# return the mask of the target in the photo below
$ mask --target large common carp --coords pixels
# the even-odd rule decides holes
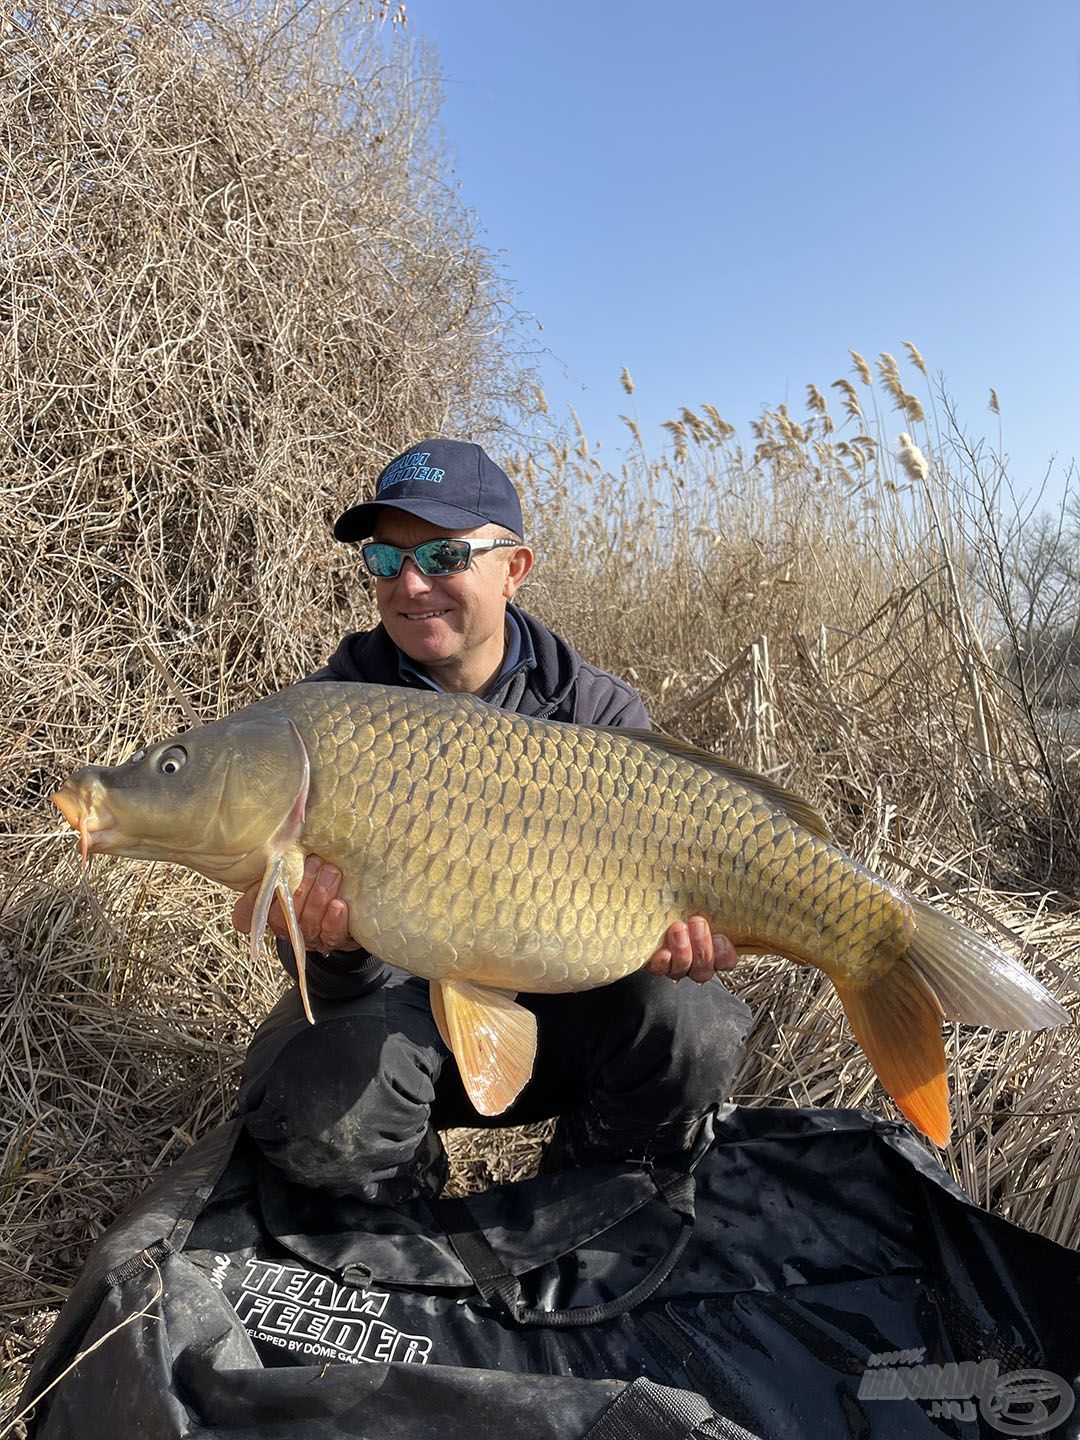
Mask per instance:
[[[835,985],[856,1037],[903,1114],[939,1145],[950,1130],[942,1019],[1009,1028],[1044,1028],[1071,1019],[1044,987],[994,945],[881,879],[842,853],[811,806],[763,777],[657,733],[547,722],[505,713],[474,697],[353,683],[301,683],[230,716],[142,750],[120,767],[83,767],[53,798],[88,850],[180,863],[240,891],[262,880],[252,931],[252,954],[259,953],[270,903],[277,892],[288,917],[305,1009],[312,1019],[304,978],[305,949],[290,899],[310,852],[340,867],[352,935],[374,955],[430,980],[432,1010],[478,1112],[498,1115],[511,1103],[532,1073],[536,1043],[535,1017],[513,999],[516,992],[566,992],[604,985],[643,967],[673,921],[701,912],[741,950],[775,953],[822,968]]]

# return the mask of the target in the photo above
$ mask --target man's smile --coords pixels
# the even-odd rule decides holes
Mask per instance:
[[[405,620],[413,622],[421,622],[441,617],[450,612],[448,608],[413,613],[407,612],[399,612]]]

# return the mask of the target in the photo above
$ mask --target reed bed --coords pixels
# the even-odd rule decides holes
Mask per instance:
[[[651,450],[629,413],[626,461],[610,468],[580,432],[548,430],[515,457],[507,440],[531,409],[517,329],[447,181],[432,123],[438,96],[414,54],[307,11],[35,2],[6,13],[0,79],[1,266],[0,549],[11,592],[0,630],[4,764],[0,777],[0,1329],[4,1330],[0,1433],[22,1370],[98,1234],[155,1173],[230,1111],[244,1045],[284,983],[273,961],[255,968],[228,922],[229,898],[178,870],[98,859],[87,883],[46,797],[78,762],[119,760],[146,739],[223,712],[320,664],[343,631],[371,623],[372,603],[350,554],[330,541],[329,524],[391,454],[416,437],[440,432],[484,439],[519,475],[540,561],[523,601],[597,662],[633,680],[661,726],[787,781],[816,801],[854,854],[1004,940],[1069,1004],[1076,992],[1078,857],[1074,752],[1040,702],[1039,677],[1020,661],[1019,541],[996,457],[965,439],[917,353],[853,361],[832,386],[808,388],[805,414],[769,409],[742,435],[712,405],[682,411]],[[951,1039],[957,1138],[943,1159],[979,1202],[1065,1243],[1077,1243],[1080,1163],[1076,1035],[1006,1036],[965,1028]],[[744,962],[730,979],[758,1017],[735,1097],[743,1102],[888,1107],[825,984],[812,973],[765,959]],[[454,1185],[461,1190],[530,1172],[545,1130],[454,1134]]]

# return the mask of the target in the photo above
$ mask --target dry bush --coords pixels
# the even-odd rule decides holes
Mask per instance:
[[[364,6],[335,20],[309,6],[32,0],[5,10],[0,27],[0,544],[8,595],[0,641],[3,767],[0,777],[0,1014],[4,1104],[0,1111],[0,1316],[12,1322],[60,1299],[91,1239],[158,1167],[228,1108],[244,1043],[279,982],[270,963],[255,975],[227,924],[227,905],[191,877],[105,863],[84,887],[46,801],[59,778],[86,759],[117,761],[143,740],[186,723],[155,656],[204,719],[299,676],[371,612],[351,554],[329,543],[328,523],[394,452],[424,434],[486,434],[513,408],[523,382],[514,321],[457,200],[433,128],[439,93],[420,59]]]

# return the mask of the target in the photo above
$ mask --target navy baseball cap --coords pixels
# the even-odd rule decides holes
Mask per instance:
[[[489,523],[501,525],[518,536],[524,536],[520,500],[512,482],[478,444],[454,440],[436,439],[421,441],[389,463],[378,477],[373,500],[348,508],[333,526],[336,539],[350,543],[371,537],[380,511],[389,508],[398,509],[450,530],[474,529]]]

